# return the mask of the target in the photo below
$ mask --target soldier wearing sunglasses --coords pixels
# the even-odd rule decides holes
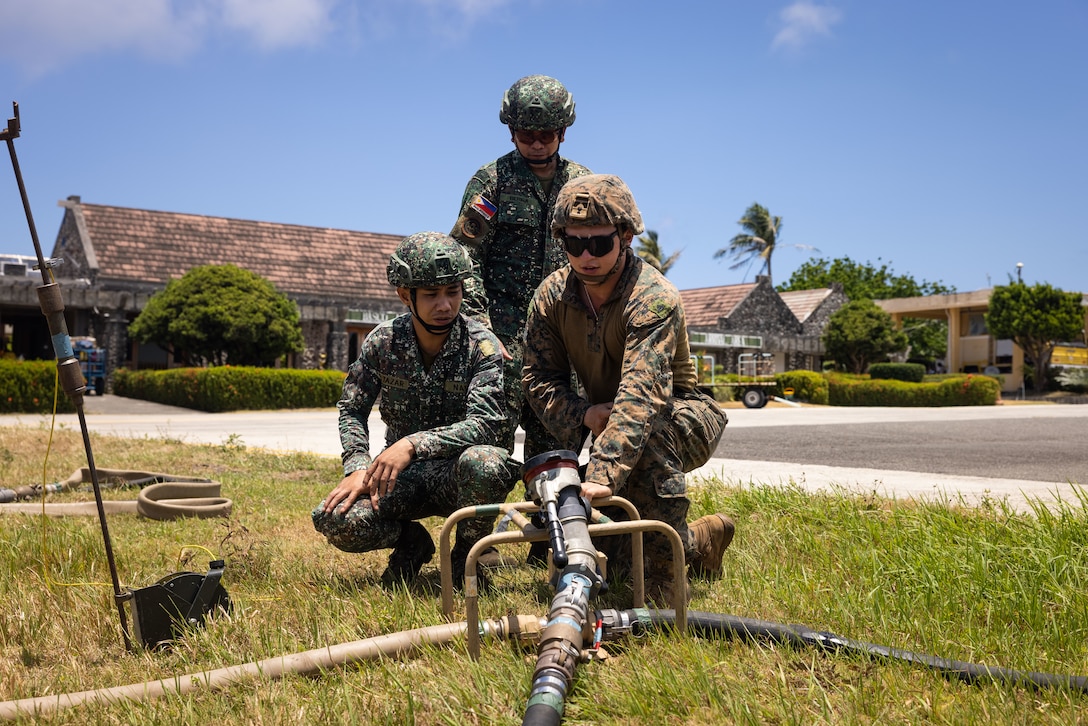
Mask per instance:
[[[477,170],[465,188],[459,217],[451,234],[467,247],[475,265],[473,277],[467,280],[463,312],[491,329],[501,342],[504,359],[504,384],[508,410],[508,428],[499,444],[513,451],[515,430],[520,423],[526,433],[525,458],[556,448],[555,442],[524,403],[521,382],[523,336],[526,312],[532,293],[543,278],[567,262],[561,246],[550,235],[549,222],[558,192],[568,180],[591,173],[587,168],[559,156],[559,148],[575,118],[575,105],[572,95],[558,80],[540,74],[519,79],[504,94],[498,119],[509,128],[514,150]]]
[[[582,491],[590,500],[615,494],[633,501],[642,517],[664,521],[673,527],[683,540],[690,573],[712,575],[721,571],[723,554],[733,538],[734,523],[723,514],[709,514],[689,525],[685,474],[708,461],[726,426],[726,415],[712,398],[696,390],[696,373],[691,359],[684,314],[678,290],[659,273],[630,250],[633,237],[644,230],[640,214],[628,187],[615,175],[589,175],[571,181],[560,191],[551,222],[552,235],[562,243],[569,264],[547,277],[536,291],[528,312],[523,381],[528,403],[564,449],[579,451],[587,435],[593,435]],[[672,602],[671,549],[662,535],[645,535],[646,598],[665,606]],[[627,537],[610,537],[597,544],[609,555],[611,573],[631,557]],[[576,373],[584,391],[571,386],[571,372]],[[621,513],[606,510],[606,514],[620,520]]]

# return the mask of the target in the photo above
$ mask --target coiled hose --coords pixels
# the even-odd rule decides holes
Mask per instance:
[[[232,509],[232,500],[221,497],[221,483],[206,479],[178,476],[170,474],[99,468],[98,473],[103,482],[118,482],[120,486],[142,486],[135,501],[103,501],[104,510],[108,513],[136,513],[149,519],[169,520],[187,517],[208,518],[229,516]],[[18,499],[41,496],[41,489],[33,487],[21,487],[16,490],[2,490],[13,492],[11,497],[0,496],[0,514],[11,513],[42,514],[43,506],[40,502],[28,503],[5,503]],[[98,512],[95,501],[74,503],[45,503],[43,512],[50,516],[96,516]],[[66,481],[46,486],[46,491],[74,491],[81,485],[91,481],[88,467],[75,471]]]

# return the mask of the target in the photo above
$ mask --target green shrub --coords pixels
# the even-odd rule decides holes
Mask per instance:
[[[831,405],[844,406],[882,406],[921,407],[987,405],[994,405],[1000,396],[1000,383],[992,377],[968,374],[952,377],[938,382],[912,383],[896,380],[875,380],[835,375],[829,376],[829,401]]]
[[[247,410],[306,408],[320,408],[333,406],[341,396],[345,373],[337,371],[222,366],[209,368],[188,368],[134,371],[119,369],[114,373],[113,386],[116,395],[153,401],[159,403],[211,412]]]
[[[871,379],[882,379],[897,380],[916,383],[921,383],[925,375],[925,365],[914,363],[898,363],[884,362],[870,364],[868,371]]]
[[[783,395],[786,388],[793,388],[793,399],[821,405],[827,405],[829,401],[829,389],[826,377],[820,373],[804,370],[794,370],[775,374],[776,388],[774,395]]]
[[[1063,390],[1079,393],[1088,393],[1088,368],[1068,367],[1061,367],[1055,379]]]
[[[717,403],[727,403],[736,400],[736,388],[729,386],[717,386],[704,386],[701,388],[711,395]]]
[[[47,414],[53,411],[54,395],[56,391],[57,413],[75,413],[75,405],[64,391],[60,390],[56,375],[56,361],[24,361],[0,359],[0,413],[38,413]]]

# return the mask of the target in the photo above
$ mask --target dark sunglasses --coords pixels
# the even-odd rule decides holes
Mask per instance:
[[[613,249],[618,232],[613,232],[606,235],[579,237],[564,235],[562,239],[566,252],[576,257],[581,256],[583,251],[588,250],[593,257],[601,257],[607,254]]]
[[[517,140],[523,144],[530,145],[538,141],[542,144],[547,145],[552,143],[557,138],[557,132],[552,130],[542,131],[516,130],[514,134]]]

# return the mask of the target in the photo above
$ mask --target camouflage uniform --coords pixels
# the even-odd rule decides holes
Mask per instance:
[[[726,415],[710,397],[696,391],[696,373],[689,354],[687,331],[679,294],[674,286],[627,248],[625,266],[610,297],[596,314],[582,301],[581,283],[568,266],[550,275],[538,289],[529,310],[526,335],[524,383],[529,404],[564,448],[577,450],[588,433],[582,422],[591,404],[614,403],[605,430],[593,440],[585,481],[606,485],[635,504],[641,516],[668,522],[680,535],[690,560],[695,548],[687,522],[688,503],[684,473],[704,464],[715,450],[726,425]],[[663,536],[646,536],[647,576],[653,576],[652,569],[668,562],[671,550]],[[584,398],[570,386],[570,371],[576,372],[586,394]]]
[[[549,225],[558,192],[569,180],[591,173],[586,167],[558,156],[555,174],[548,186],[537,178],[519,152],[515,150],[480,168],[466,185],[458,221],[451,234],[465,244],[474,262],[473,276],[466,281],[463,313],[478,320],[494,332],[513,359],[504,362],[504,387],[507,400],[509,426],[503,444],[513,451],[515,429],[520,423],[526,432],[525,458],[556,448],[555,443],[524,403],[521,380],[526,311],[534,290],[547,275],[566,264],[566,257],[560,245],[550,236]],[[517,129],[552,130],[573,124],[573,101],[557,81],[541,76],[531,76],[518,81],[504,99],[500,120]],[[556,87],[566,94],[568,109],[545,108],[537,116],[528,112],[536,109],[518,108],[515,88],[525,92],[526,87],[554,102]],[[481,198],[495,207],[490,223],[482,234],[470,239],[460,234],[461,224]]]
[[[374,511],[369,497],[359,497],[348,512],[323,513],[324,501],[312,511],[314,525],[335,547],[352,553],[394,547],[407,523],[427,516],[447,516],[460,507],[504,500],[518,477],[519,464],[511,460],[506,450],[494,445],[505,420],[501,383],[501,357],[495,337],[480,324],[459,315],[431,369],[424,369],[410,313],[376,326],[364,341],[359,359],[350,367],[338,407],[345,476],[371,464],[368,416],[380,393],[379,411],[386,426],[386,447],[407,436],[416,449],[415,459],[399,474],[394,490],[379,501],[379,509]],[[490,530],[493,523],[484,519],[465,519],[457,525],[456,548],[464,557],[470,547]]]

